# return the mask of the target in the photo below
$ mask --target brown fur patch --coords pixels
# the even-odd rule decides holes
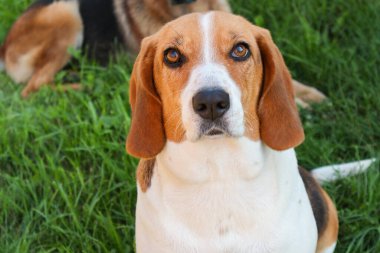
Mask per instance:
[[[67,2],[61,1],[45,6],[37,6],[26,11],[15,23],[12,27],[7,37],[4,45],[5,51],[5,66],[8,74],[16,81],[23,82],[30,80],[21,94],[25,97],[32,92],[36,91],[44,84],[48,84],[52,82],[56,73],[67,63],[70,57],[67,51],[69,47],[76,45],[78,36],[82,34],[82,24],[78,9],[74,2]]]
[[[323,190],[316,181],[310,173],[303,168],[299,167],[299,171],[307,192],[312,208],[313,212],[316,222],[318,230],[318,234],[319,236],[324,233],[325,230],[329,221],[328,219],[329,215],[329,211],[327,205],[323,196]]]
[[[339,226],[338,221],[338,217],[337,212],[335,206],[332,201],[328,195],[317,182],[309,172],[300,167],[299,166],[299,171],[309,197],[318,229],[318,236],[317,253],[322,253],[328,248],[334,244],[337,240]]]
[[[155,163],[155,159],[145,160],[147,159],[141,159],[138,166],[137,171],[137,180],[142,191],[142,192],[146,192],[149,188],[151,184],[151,180],[153,176]]]
[[[5,48],[2,44],[0,47],[0,59],[3,60],[5,55]]]
[[[339,224],[337,211],[335,206],[331,199],[326,192],[322,189],[323,196],[324,200],[327,205],[328,213],[328,223],[324,231],[320,234],[317,246],[317,253],[321,253],[325,252],[326,249],[330,247],[335,243],[337,242],[339,229]]]
[[[132,112],[132,121],[126,144],[127,151],[132,155],[140,158],[151,159],[155,157],[164,147],[166,140],[162,116],[162,103],[155,86],[153,71],[154,60],[156,51],[156,40],[153,38],[147,38],[143,40],[141,52],[135,62],[130,82],[130,101]]]
[[[304,102],[308,104],[313,103],[320,103],[327,98],[326,97],[322,92],[321,92],[314,88],[301,83],[295,80],[293,80],[293,86],[295,91],[296,97],[300,99]]]
[[[259,46],[264,68],[264,76],[258,108],[258,112],[260,123],[260,137],[268,146],[276,150],[284,150],[295,147],[302,143],[304,139],[304,132],[295,102],[291,76],[286,66],[283,58],[279,50],[272,40],[269,32],[265,31],[261,31],[257,37],[257,41]]]

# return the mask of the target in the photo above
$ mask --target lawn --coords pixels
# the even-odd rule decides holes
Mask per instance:
[[[6,75],[0,73],[0,252],[134,252],[134,211],[136,198],[135,169],[137,161],[126,154],[124,145],[130,122],[130,109],[128,103],[128,84],[132,63],[126,56],[121,56],[107,68],[79,59],[80,66],[74,66],[85,88],[83,92],[55,92],[46,87],[26,101],[19,98],[22,86],[14,84]],[[301,114],[306,134],[306,141],[297,150],[300,163],[307,168],[380,156],[380,32],[380,1],[374,0],[265,0],[232,0],[233,11],[246,17],[253,22],[271,30],[274,39],[280,48],[293,75],[298,80],[312,84],[328,95],[329,101],[320,105],[316,105],[310,110],[302,110]],[[380,253],[380,166],[378,162],[367,173],[326,185],[325,187],[337,204],[340,217],[340,235],[336,253]],[[0,0],[0,42],[19,13],[29,5],[30,0]],[[63,82],[68,75],[68,71],[61,71],[57,77],[57,83]]]

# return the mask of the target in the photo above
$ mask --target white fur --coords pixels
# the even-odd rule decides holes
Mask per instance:
[[[246,138],[223,138],[205,139],[195,142],[186,141],[180,144],[168,142],[164,150],[157,157],[151,186],[145,194],[139,188],[136,217],[136,238],[137,252],[142,253],[158,252],[172,253],[177,252],[186,253],[190,252],[209,253],[225,252],[242,253],[315,253],[317,238],[317,229],[310,203],[298,171],[296,158],[294,150],[279,152],[272,150],[259,142],[254,142]]]
[[[84,36],[83,31],[79,31],[75,37],[74,48],[76,49],[80,49],[82,47],[84,39]]]
[[[211,62],[212,60],[213,55],[212,36],[211,37],[212,31],[212,14],[210,11],[209,13],[202,15],[200,20],[202,33],[203,37],[203,62],[206,64]]]
[[[336,243],[333,244],[333,245],[328,248],[324,251],[321,253],[333,253],[335,249],[336,245]]]
[[[377,160],[375,159],[369,159],[365,160],[354,162],[343,164],[331,165],[322,167],[312,170],[312,175],[321,183],[329,182],[334,181],[340,178],[350,176],[350,175],[354,175],[365,171]]]
[[[38,46],[18,57],[16,62],[14,62],[6,61],[6,70],[9,76],[17,83],[22,83],[28,81],[32,75],[34,71],[34,66],[33,68],[34,63],[35,55],[38,54],[41,49],[41,46]]]

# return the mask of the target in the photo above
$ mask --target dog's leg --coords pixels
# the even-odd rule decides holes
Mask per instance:
[[[38,91],[42,85],[52,85],[53,83],[55,74],[66,64],[70,57],[66,52],[66,49],[58,48],[57,51],[62,53],[59,55],[55,55],[54,59],[47,60],[47,62],[35,71],[26,86],[23,90],[21,94],[23,98],[27,98],[30,93]],[[68,84],[62,90],[73,89],[79,89],[82,87],[78,84]]]
[[[295,93],[297,103],[303,107],[307,107],[312,103],[320,103],[327,98],[326,97],[326,96],[315,88],[306,85],[299,82],[295,80],[293,80],[293,86]]]
[[[4,59],[6,70],[8,74],[15,82],[20,83],[28,82],[22,93],[23,98],[27,97],[30,93],[36,91],[44,84],[52,84],[55,74],[69,61],[70,57],[68,50],[70,48],[80,48],[83,41],[83,26],[79,11],[78,1],[52,1],[46,2],[38,1],[27,10],[15,23],[12,27],[7,37],[4,47],[0,48],[0,58]],[[71,88],[79,88],[78,85],[71,85]]]

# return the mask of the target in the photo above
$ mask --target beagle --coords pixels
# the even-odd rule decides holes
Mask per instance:
[[[130,82],[130,100],[132,111],[132,121],[126,145],[128,153],[141,159],[137,170],[138,196],[136,211],[136,247],[138,253],[219,253],[330,253],[334,251],[338,232],[338,221],[336,209],[331,199],[306,170],[299,169],[294,148],[304,141],[304,133],[294,100],[292,80],[279,49],[275,45],[268,31],[253,25],[241,17],[223,12],[207,12],[187,15],[167,24],[157,33],[143,40],[141,49],[134,66]]]

